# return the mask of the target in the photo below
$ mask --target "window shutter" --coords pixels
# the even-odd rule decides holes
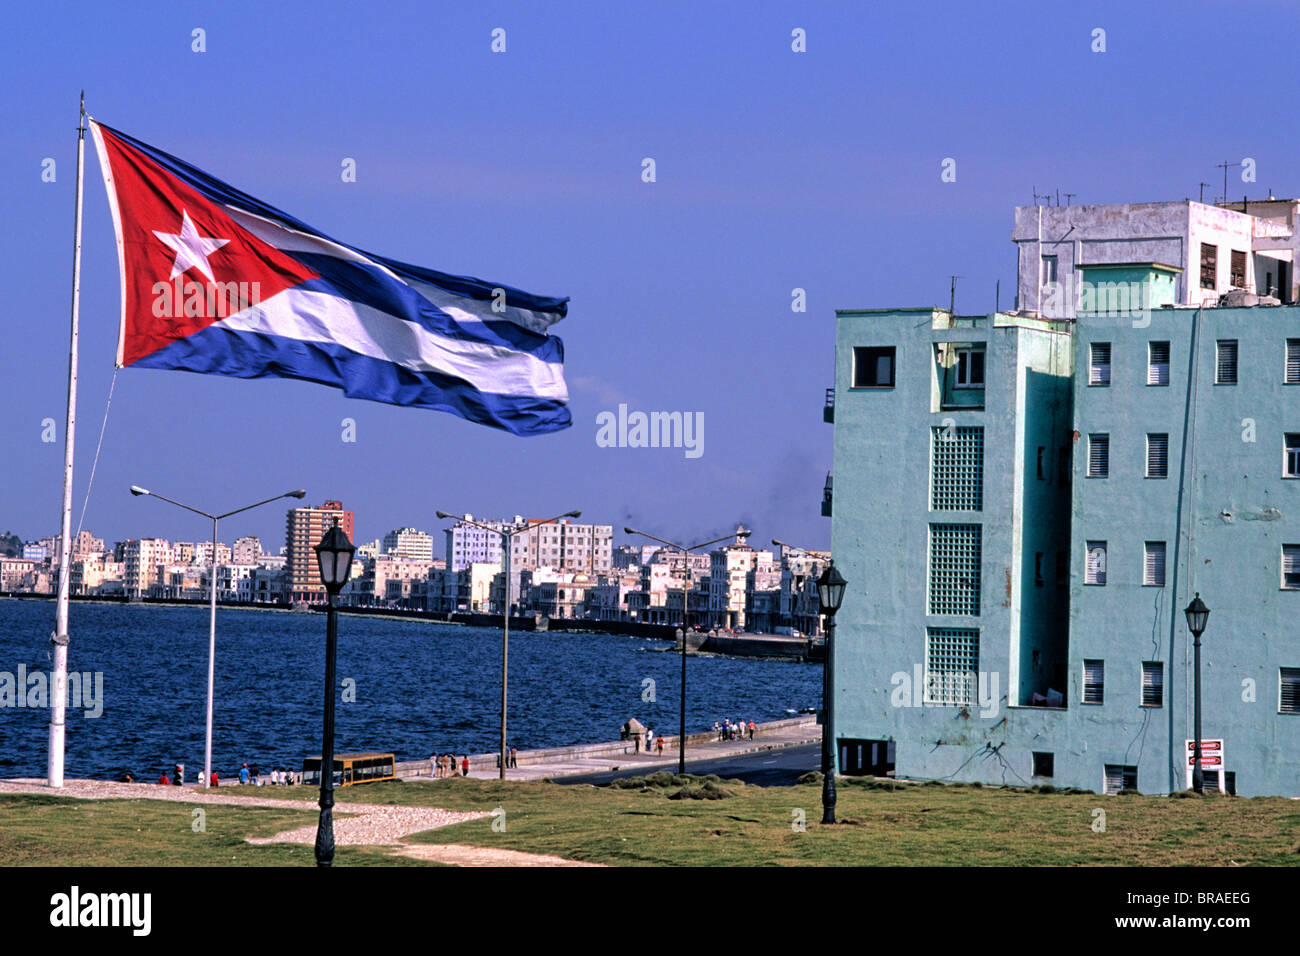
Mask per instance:
[[[1084,671],[1083,702],[1099,704],[1104,701],[1104,660],[1086,660],[1083,663]]]
[[[1284,713],[1300,713],[1300,668],[1285,668],[1280,668],[1280,711]]]
[[[1151,342],[1149,348],[1148,385],[1169,385],[1169,365],[1170,347],[1168,342]],[[1300,363],[1297,367],[1300,373]]]
[[[1284,545],[1282,559],[1283,586],[1287,588],[1300,588],[1300,545]]]
[[[1300,383],[1300,339],[1288,339],[1286,349],[1286,383]]]
[[[1089,464],[1088,473],[1090,477],[1108,477],[1109,471],[1109,434],[1094,434],[1089,436]]]
[[[1147,439],[1147,477],[1166,477],[1168,473],[1168,434],[1148,434]]]
[[[1163,587],[1165,583],[1166,542],[1156,542],[1146,542],[1144,557],[1144,584]]]
[[[1142,705],[1152,707],[1162,706],[1163,700],[1163,664],[1159,662],[1143,662],[1142,667]]]
[[[1216,384],[1236,384],[1238,380],[1237,368],[1238,364],[1238,344],[1236,340],[1219,340],[1216,357]]]
[[[1089,385],[1109,385],[1111,380],[1111,343],[1093,343],[1090,347],[1091,353]]]

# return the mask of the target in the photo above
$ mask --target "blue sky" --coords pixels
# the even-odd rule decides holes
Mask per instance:
[[[569,317],[554,329],[565,341],[574,427],[526,440],[434,412],[353,401],[319,385],[126,368],[120,372],[84,526],[111,541],[128,536],[203,537],[203,520],[125,491],[134,482],[205,509],[225,511],[296,486],[354,508],[361,541],[406,524],[435,531],[434,511],[544,515],[581,507],[586,518],[694,542],[746,523],[764,544],[772,537],[825,548],[831,523],[818,512],[832,441],[819,409],[831,379],[834,308],[948,304],[949,274],[959,273],[958,311],[991,312],[999,278],[1004,309],[1014,298],[1013,207],[1055,188],[1090,203],[1196,198],[1200,181],[1221,185],[1220,161],[1255,158],[1258,183],[1230,182],[1230,195],[1300,194],[1287,73],[1299,10],[1285,3],[1088,4],[1087,8],[1036,4],[687,3],[615,4],[240,4],[135,4],[125,11],[56,3],[7,10],[0,90],[5,130],[0,182],[9,227],[0,234],[9,297],[0,326],[6,384],[1,418],[0,525],[29,539],[57,532],[61,491],[77,97],[84,87],[89,113],[357,246],[406,261],[571,298]],[[82,507],[111,378],[120,304],[111,220],[93,149],[88,147],[83,256],[81,368],[74,522]],[[703,412],[705,450],[598,448],[596,416],[623,401],[633,410]],[[222,538],[258,533],[272,549],[283,542],[284,511],[278,504],[230,523]],[[41,442],[42,419],[58,421],[59,441]],[[957,159],[957,182],[940,182],[943,158]],[[656,159],[657,183],[641,182],[642,158]],[[342,158],[357,160],[357,182],[341,182]],[[793,288],[807,290],[807,312],[790,311]],[[490,52],[493,28],[506,29],[506,53]],[[791,52],[792,29],[806,30],[807,53]],[[41,182],[43,158],[57,160],[57,181]],[[191,52],[192,29],[206,31],[206,53]],[[341,441],[343,418],[356,420],[357,442]],[[1091,52],[1093,28],[1106,30],[1106,52]]]

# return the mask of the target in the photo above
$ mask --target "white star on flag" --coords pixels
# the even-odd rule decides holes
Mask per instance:
[[[229,239],[205,238],[200,236],[187,211],[183,209],[183,220],[180,234],[167,234],[154,230],[153,234],[162,242],[177,253],[169,279],[173,279],[182,274],[192,267],[197,267],[211,282],[215,280],[207,257],[230,241]]]

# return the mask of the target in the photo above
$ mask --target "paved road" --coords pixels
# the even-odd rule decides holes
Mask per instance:
[[[715,774],[726,779],[737,778],[751,784],[766,786],[784,786],[793,784],[799,776],[820,766],[820,744],[810,743],[777,749],[702,760],[691,760],[689,748],[687,754],[687,772],[700,775]],[[624,770],[568,776],[552,778],[558,784],[584,784],[605,785],[616,779],[646,775],[666,769],[661,767],[630,767]],[[669,770],[676,773],[676,763]]]

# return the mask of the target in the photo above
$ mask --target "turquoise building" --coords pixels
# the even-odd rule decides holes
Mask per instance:
[[[965,318],[934,309],[837,311],[832,550],[849,587],[836,628],[834,734],[840,773],[893,773],[900,777],[1165,793],[1188,787],[1187,746],[1192,724],[1191,648],[1182,610],[1198,591],[1212,611],[1202,642],[1202,701],[1208,784],[1245,795],[1300,794],[1300,509],[1300,349],[1300,309],[1285,307],[1193,309],[1160,306],[1177,270],[1157,263],[1130,263],[1084,278],[1140,284],[1146,290],[1139,310],[1093,300],[1072,322],[1009,314]]]

